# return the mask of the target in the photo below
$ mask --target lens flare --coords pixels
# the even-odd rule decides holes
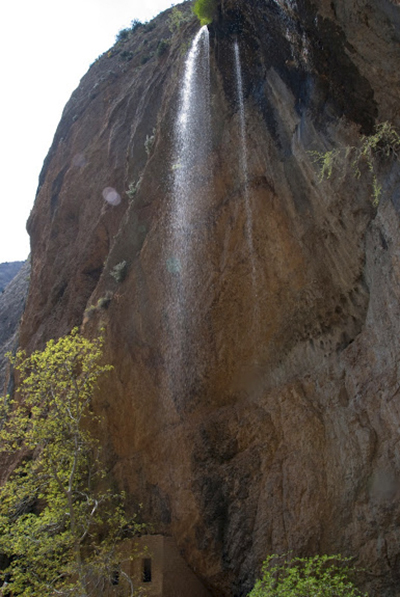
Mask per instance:
[[[75,154],[72,160],[72,163],[74,167],[81,168],[85,166],[87,162],[86,158],[85,158],[84,154],[80,153],[76,153],[78,154]]]
[[[106,202],[110,204],[111,205],[116,206],[120,204],[121,202],[121,198],[120,194],[113,188],[111,187],[107,187],[103,189],[102,195]]]

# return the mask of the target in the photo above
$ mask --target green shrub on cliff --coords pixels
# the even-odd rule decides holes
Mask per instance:
[[[116,42],[124,42],[129,38],[131,30],[128,28],[126,28],[119,31],[116,36]]]
[[[156,53],[157,57],[161,57],[168,52],[170,45],[170,40],[164,38],[159,41],[157,46]]]
[[[200,21],[201,26],[207,25],[211,23],[215,15],[216,10],[217,6],[217,0],[196,0],[195,4],[193,8],[193,11],[196,15]]]
[[[128,266],[127,262],[124,260],[115,265],[110,273],[113,278],[114,278],[116,282],[121,283],[123,282],[126,276],[128,270]]]
[[[356,571],[348,565],[349,560],[339,555],[333,556],[324,555],[305,558],[269,555],[262,566],[262,578],[257,580],[253,589],[247,597],[367,597],[367,593],[361,593],[349,577]]]
[[[173,7],[170,15],[168,19],[168,25],[169,29],[172,33],[179,30],[182,25],[185,21],[185,16],[182,11],[177,8],[178,7]]]
[[[351,168],[353,173],[356,178],[362,177],[362,166],[371,177],[372,187],[372,191],[371,195],[374,206],[378,206],[380,200],[382,189],[378,176],[378,165],[381,160],[398,160],[400,153],[400,135],[389,122],[384,122],[376,125],[374,134],[370,135],[363,135],[358,146],[347,146],[331,150],[324,153],[316,151],[309,152],[313,162],[317,164],[320,170],[319,175],[319,180],[328,179],[332,176],[334,168],[340,166],[345,170],[346,162],[350,161]]]
[[[119,547],[125,534],[141,527],[134,522],[127,522],[122,506],[123,496],[104,489],[105,472],[101,463],[99,443],[88,430],[96,425],[98,419],[91,410],[92,397],[99,380],[112,367],[102,364],[103,338],[88,341],[75,330],[70,335],[48,343],[43,351],[38,351],[27,357],[21,351],[12,361],[20,379],[16,401],[6,397],[0,403],[0,451],[14,458],[18,453],[19,465],[0,489],[0,552],[9,563],[0,570],[0,594],[27,597],[40,597],[68,596],[87,597],[106,593],[111,596],[117,570],[120,578],[119,588],[125,585],[126,590],[118,595],[132,595],[132,583],[120,568]]]

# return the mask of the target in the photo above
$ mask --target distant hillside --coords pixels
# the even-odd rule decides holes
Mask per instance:
[[[3,292],[8,283],[14,278],[21,268],[24,262],[22,261],[17,261],[13,262],[6,262],[0,264],[0,293]]]
[[[4,386],[8,361],[3,356],[9,351],[13,352],[18,347],[18,336],[19,324],[24,308],[29,285],[30,269],[30,258],[25,262],[18,262],[18,272],[0,295],[0,393],[8,390]],[[13,263],[9,264],[0,264],[0,268],[6,265],[17,265]],[[2,275],[4,270],[1,270]]]

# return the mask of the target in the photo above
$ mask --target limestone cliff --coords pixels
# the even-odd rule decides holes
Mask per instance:
[[[399,166],[395,159],[380,165],[382,192],[378,208],[372,206],[368,171],[356,180],[349,166],[321,183],[310,153],[355,144],[379,122],[388,121],[400,128],[400,7],[393,0],[223,0],[211,27],[211,142],[206,164],[195,166],[196,196],[201,197],[189,238],[192,256],[190,276],[185,279],[170,252],[171,212],[173,205],[174,126],[186,51],[199,26],[189,17],[171,34],[166,12],[148,26],[138,28],[92,65],[66,107],[41,175],[36,204],[28,224],[32,246],[31,285],[21,333],[21,344],[29,349],[80,324],[89,335],[106,323],[106,357],[116,367],[97,400],[105,417],[103,438],[114,477],[145,509],[157,532],[173,535],[187,562],[215,596],[247,595],[266,553],[292,550],[297,554],[336,553],[352,556],[367,570],[363,582],[373,596],[400,596],[400,533],[399,374],[400,303]],[[246,131],[247,176],[241,174],[242,129],[236,90],[234,43],[240,46]],[[252,215],[251,231],[243,197],[247,192]],[[176,296],[181,297],[178,310],[170,307]],[[112,202],[103,200],[111,187]]]

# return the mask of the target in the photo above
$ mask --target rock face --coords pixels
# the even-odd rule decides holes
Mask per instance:
[[[174,161],[174,125],[186,50],[199,25],[189,18],[172,34],[168,26],[169,13],[161,14],[150,26],[140,27],[93,65],[66,107],[42,173],[36,203],[29,225],[32,245],[32,280],[21,332],[21,344],[30,350],[80,324],[89,336],[106,324],[106,357],[116,368],[99,393],[97,406],[104,416],[104,441],[113,477],[135,501],[144,502],[145,515],[158,533],[172,535],[185,559],[214,596],[246,596],[267,553],[292,551],[297,554],[340,553],[351,556],[366,570],[362,581],[373,596],[400,596],[400,501],[400,454],[397,447],[400,427],[399,345],[400,305],[399,166],[395,159],[380,163],[381,199],[377,208],[372,205],[369,171],[356,180],[349,164],[334,172],[329,180],[318,183],[318,172],[309,152],[354,145],[384,120],[400,128],[400,7],[392,0],[224,0],[210,29],[212,145],[207,163],[197,167],[198,188],[212,178],[212,192],[204,193],[194,226],[189,231],[191,257],[189,274],[184,277],[170,248]],[[243,150],[234,53],[235,40],[241,52],[248,176],[243,177]],[[123,199],[116,206],[103,201],[103,190],[112,187]],[[245,196],[251,210],[251,230]]]

